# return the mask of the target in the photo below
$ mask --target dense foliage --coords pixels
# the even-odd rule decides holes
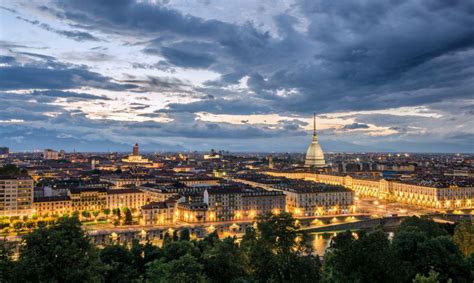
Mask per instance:
[[[380,229],[367,233],[361,232],[356,234],[349,232],[340,233],[334,238],[322,264],[318,257],[314,256],[305,236],[298,229],[297,221],[290,215],[284,213],[277,215],[267,215],[259,218],[255,229],[249,229],[240,241],[233,237],[220,239],[215,231],[201,240],[191,240],[190,233],[186,230],[166,236],[162,247],[134,242],[130,245],[109,245],[101,249],[93,246],[81,228],[77,218],[61,218],[53,225],[39,227],[24,237],[17,259],[13,257],[12,249],[4,242],[0,247],[0,282],[286,282],[450,282],[474,282],[474,256],[472,242],[473,232],[471,223],[463,223],[448,231],[434,221],[413,217],[404,221],[390,241],[384,231]]]

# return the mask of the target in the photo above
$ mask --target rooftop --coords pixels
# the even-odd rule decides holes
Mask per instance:
[[[111,189],[107,190],[107,194],[131,194],[144,193],[141,190],[133,188],[129,188],[125,189]]]
[[[62,201],[66,201],[70,200],[70,197],[68,196],[49,196],[45,197],[35,197],[33,201],[34,202],[38,203],[41,202],[49,202]]]

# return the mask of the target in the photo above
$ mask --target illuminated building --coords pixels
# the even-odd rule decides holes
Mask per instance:
[[[142,157],[139,153],[139,147],[137,143],[136,143],[133,148],[132,155],[130,155],[126,158],[122,159],[122,162],[127,163],[139,164],[143,164],[152,163],[147,159]]]
[[[45,149],[43,152],[43,159],[46,160],[58,160],[59,158],[59,153],[57,151],[50,149]]]
[[[273,176],[279,176],[294,179],[303,179],[327,184],[340,185],[352,190],[360,196],[368,196],[417,206],[440,209],[466,209],[474,207],[474,187],[470,186],[465,187],[447,186],[440,184],[433,186],[421,183],[422,184],[391,180],[387,180],[380,178],[356,178],[349,176],[340,176],[334,175],[318,174],[307,172],[266,172],[266,174]]]
[[[216,159],[220,159],[221,157],[222,156],[216,153],[212,153],[210,154],[204,154],[203,157],[204,160]]]
[[[296,216],[314,216],[334,214],[345,214],[354,212],[354,192],[340,185],[317,183],[301,180],[294,180],[286,178],[271,177],[261,174],[240,175],[238,180],[253,186],[265,188],[266,190],[283,192],[286,197],[286,210]]]
[[[213,214],[208,209],[208,205],[205,203],[194,203],[182,202],[177,204],[177,216],[178,220],[183,222],[190,223],[199,223],[201,222],[214,221],[209,219],[208,214]]]
[[[90,210],[88,211],[101,210],[107,207],[107,190],[104,188],[74,188],[69,190],[69,196],[71,199],[71,203],[72,211],[79,211]]]
[[[318,141],[318,138],[316,128],[316,116],[314,113],[314,127],[312,141],[307,150],[305,161],[305,166],[308,167],[315,167],[320,168],[325,167],[325,164],[324,153]]]
[[[172,169],[173,171],[178,173],[193,172],[195,171],[195,168],[192,166],[188,166],[182,165],[184,166],[177,166]]]
[[[8,147],[0,147],[0,158],[7,158],[10,152]]]
[[[247,192],[242,195],[242,215],[244,219],[255,219],[255,217],[259,215],[271,213],[278,214],[285,211],[286,201],[286,197],[282,192],[276,191],[257,191],[255,192]]]
[[[337,214],[346,214],[354,212],[353,210],[354,200],[354,193],[341,186],[326,185],[322,186],[319,184],[314,184],[317,186],[311,187],[290,187],[282,188],[286,196],[286,210],[296,216],[315,216]]]
[[[138,186],[149,183],[154,183],[156,179],[152,176],[138,176],[123,174],[116,174],[114,175],[101,176],[99,181],[111,183],[114,186],[110,187],[113,189],[117,189],[122,188],[129,185]]]
[[[107,206],[109,209],[120,208],[126,207],[132,209],[139,209],[146,204],[146,194],[140,190],[131,188],[132,189],[127,189],[107,190]]]
[[[61,215],[70,213],[72,210],[72,203],[70,197],[66,196],[50,196],[44,197],[35,198],[33,204],[33,214],[42,215],[48,215],[52,214]]]
[[[18,176],[12,177],[4,176],[0,176],[0,216],[23,216],[31,214],[32,205],[33,201],[33,189],[34,183],[32,178],[28,176]]]
[[[112,209],[126,207],[132,209],[139,209],[146,204],[146,197],[145,193],[137,189],[106,190],[105,188],[71,188],[69,192],[68,196],[59,196],[39,197],[34,199],[33,206],[33,213],[38,215],[53,214],[60,215],[76,211],[80,212],[85,210],[96,211],[107,208]]]
[[[209,209],[209,216],[213,215],[216,221],[249,220],[253,220],[257,215],[273,212],[282,212],[285,208],[285,196],[282,192],[274,191],[268,191],[261,189],[244,189],[237,187],[215,187],[207,189],[204,193],[204,203],[208,205]]]
[[[177,218],[176,213],[176,206],[177,202],[174,200],[167,200],[169,201],[157,202],[152,202],[141,207],[141,217],[142,215],[141,224],[144,225],[162,225],[171,224],[175,223]]]
[[[205,176],[200,176],[196,177],[186,178],[179,179],[179,182],[187,186],[215,186],[219,185],[219,183],[220,179],[218,178],[209,177]]]

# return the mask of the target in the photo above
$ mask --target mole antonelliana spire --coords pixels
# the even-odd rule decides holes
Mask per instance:
[[[316,115],[314,112],[313,123],[313,134],[312,141],[307,150],[305,162],[305,166],[310,167],[312,166],[320,168],[325,166],[324,152],[323,151],[318,141],[318,139],[316,127]]]

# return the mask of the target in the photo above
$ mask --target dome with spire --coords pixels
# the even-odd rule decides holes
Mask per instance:
[[[308,148],[306,153],[305,166],[310,167],[319,167],[317,168],[325,167],[325,164],[324,153],[318,141],[318,138],[316,130],[316,116],[314,113],[314,129],[313,134],[312,141]]]

